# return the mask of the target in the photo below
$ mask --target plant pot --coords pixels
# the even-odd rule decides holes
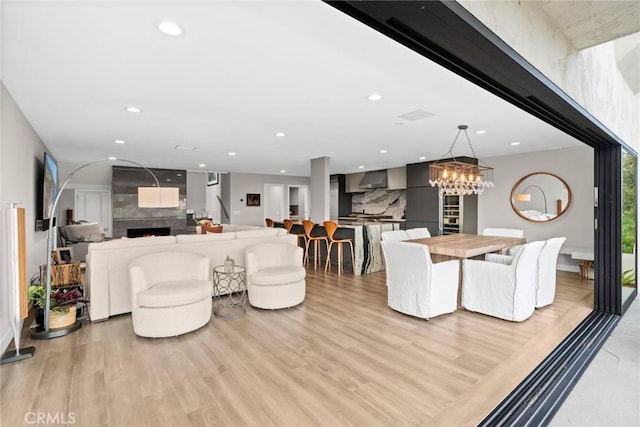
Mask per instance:
[[[52,329],[61,328],[69,326],[75,323],[76,319],[76,307],[72,305],[69,309],[68,313],[64,314],[53,311],[50,311],[49,322],[49,328]],[[35,322],[44,327],[44,310],[40,309],[37,309]]]

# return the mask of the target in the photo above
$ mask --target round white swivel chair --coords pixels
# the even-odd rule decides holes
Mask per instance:
[[[277,243],[265,243],[250,247],[245,250],[245,258],[246,278],[249,301],[252,307],[267,309],[276,309],[292,307],[303,302],[305,297],[306,285],[305,279],[306,271],[303,265],[303,249],[296,245]]]
[[[129,270],[131,290],[132,316],[134,330],[137,335],[145,337],[166,337],[180,335],[197,329],[207,324],[211,318],[213,285],[209,278],[210,261],[208,257],[188,252],[160,252],[142,256],[131,261]]]

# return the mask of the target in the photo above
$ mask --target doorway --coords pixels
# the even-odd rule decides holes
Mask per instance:
[[[288,188],[288,217],[292,220],[300,220],[309,218],[308,199],[308,186],[304,185],[289,185]]]
[[[280,221],[286,217],[285,202],[285,189],[284,184],[264,184],[264,218],[270,218],[276,221]]]
[[[82,220],[90,222],[96,222],[100,224],[106,237],[112,237],[111,198],[111,191],[107,190],[75,190],[75,206],[74,210],[76,220]]]

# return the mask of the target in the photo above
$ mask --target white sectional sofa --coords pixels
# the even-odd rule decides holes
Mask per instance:
[[[129,264],[132,259],[150,253],[168,251],[184,251],[209,256],[211,267],[222,265],[227,256],[233,259],[241,266],[244,262],[244,252],[246,248],[260,243],[277,242],[297,245],[297,236],[287,234],[286,230],[279,228],[249,227],[225,225],[222,233],[216,234],[165,236],[117,239],[98,243],[91,243],[88,248],[86,277],[87,283],[86,289],[89,300],[89,314],[91,321],[107,320],[111,316],[131,312],[131,301],[129,279]]]

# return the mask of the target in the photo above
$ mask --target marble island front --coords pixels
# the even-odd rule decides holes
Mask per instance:
[[[388,221],[382,222],[354,220],[339,220],[337,229],[334,238],[348,238],[352,239],[354,247],[354,257],[355,265],[353,270],[355,275],[367,274],[379,271],[384,270],[384,259],[381,246],[381,233],[385,231],[395,230],[400,228],[400,221]],[[344,245],[344,255],[345,271],[349,270],[351,266],[351,257],[349,245]],[[326,235],[326,232],[322,224],[316,224],[311,235]],[[324,263],[326,259],[326,248],[321,243],[320,258]],[[337,264],[337,250],[333,249],[331,256],[331,264]],[[296,233],[303,232],[302,224],[294,224],[292,231]],[[283,226],[283,223],[276,223],[276,226]],[[311,256],[314,256],[312,248],[310,246]]]

